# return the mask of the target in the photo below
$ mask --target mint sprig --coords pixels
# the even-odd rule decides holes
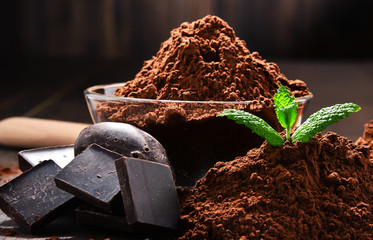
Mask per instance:
[[[295,99],[285,87],[281,85],[274,97],[275,110],[277,118],[282,126],[286,129],[286,139],[295,142],[308,142],[315,134],[324,130],[330,125],[350,115],[351,113],[359,111],[361,107],[353,103],[337,104],[333,106],[324,108],[313,114],[290,136],[290,131],[296,120],[297,116],[297,110],[298,104]],[[230,109],[226,109],[217,115],[219,117],[226,117],[234,121],[239,124],[242,124],[248,127],[255,133],[262,137],[274,146],[280,146],[283,144],[284,140],[271,126],[262,119],[250,113],[240,110]]]

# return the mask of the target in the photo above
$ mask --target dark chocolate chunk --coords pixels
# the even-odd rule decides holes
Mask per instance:
[[[115,161],[116,168],[121,189],[122,197],[127,220],[129,226],[145,231],[154,232],[164,232],[168,230],[176,230],[178,226],[178,222],[180,215],[180,211],[178,198],[171,170],[169,166],[163,164],[136,159],[124,157]]]
[[[111,212],[115,209],[116,202],[121,201],[120,188],[115,168],[114,160],[122,157],[122,156],[114,152],[108,150],[96,144],[93,144],[79,155],[74,158],[55,178],[56,185],[60,188],[74,195],[78,198],[85,201],[98,208]]]
[[[93,207],[86,205],[82,205],[75,209],[76,222],[83,225],[99,227],[111,229],[119,230],[127,232],[133,232],[132,228],[128,226],[126,218],[124,212],[109,213]]]
[[[61,190],[55,186],[54,177],[61,169],[57,164],[50,160],[47,160],[37,165],[1,187],[0,188],[0,207],[4,213],[5,213],[21,226],[31,233],[33,233],[70,209],[76,204],[76,200],[72,195]]]
[[[63,145],[61,146],[45,147],[26,150],[20,151],[18,154],[18,161],[19,167],[23,172],[29,169],[43,161],[48,160],[53,160],[59,167],[64,168],[74,157],[74,152],[73,145]]]
[[[125,156],[143,159],[163,163],[169,165],[169,164],[166,152],[162,145],[152,136],[146,132],[136,127],[129,124],[116,122],[101,122],[89,126],[82,130],[74,145],[75,155],[78,155],[90,145],[94,143]]]

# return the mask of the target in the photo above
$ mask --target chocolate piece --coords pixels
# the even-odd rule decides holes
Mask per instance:
[[[176,230],[178,226],[178,222],[180,215],[180,209],[172,172],[169,166],[163,164],[131,158],[124,157],[115,161],[116,168],[121,189],[122,197],[128,225],[135,228],[143,231],[156,232],[164,232],[168,230]]]
[[[20,151],[18,154],[18,161],[19,167],[23,172],[29,169],[43,161],[48,160],[53,160],[59,167],[64,168],[74,157],[74,152],[73,145],[60,145],[62,146],[47,147],[37,148],[26,150]]]
[[[76,222],[83,225],[100,227],[119,230],[127,232],[133,232],[132,228],[128,226],[126,218],[124,212],[114,213],[109,213],[93,207],[86,205],[82,205],[75,209]]]
[[[74,147],[75,155],[78,155],[90,145],[94,143],[125,156],[130,157],[139,158],[151,161],[162,163],[169,165],[167,155],[165,150],[161,144],[154,137],[140,129],[129,124],[117,122],[101,122],[89,126],[82,130],[75,142]]]
[[[92,145],[72,160],[55,178],[55,182],[58,187],[95,206],[101,209],[111,212],[115,209],[115,202],[121,201],[120,198],[120,188],[115,168],[114,160],[122,157],[122,156],[114,152],[108,150],[96,144],[92,144]]]
[[[31,233],[33,233],[45,225],[64,213],[73,206],[75,206],[76,200],[72,195],[61,190],[56,187],[53,178],[61,169],[57,164],[50,160],[48,160],[41,163],[4,185],[0,189],[0,207],[4,213],[5,213],[21,226]]]

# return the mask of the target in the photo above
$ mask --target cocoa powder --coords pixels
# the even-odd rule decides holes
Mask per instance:
[[[369,153],[368,148],[356,145],[349,140],[330,132],[324,135],[319,134],[307,143],[294,143],[286,142],[283,147],[274,147],[265,143],[259,148],[252,149],[244,156],[229,162],[218,162],[208,172],[205,177],[198,181],[195,189],[191,190],[189,195],[184,192],[181,198],[182,213],[181,222],[182,230],[178,239],[331,239],[373,239],[373,164],[369,159]]]
[[[356,143],[356,144],[361,145],[367,146],[369,147],[371,151],[370,152],[370,157],[372,160],[373,162],[373,120],[370,120],[370,122],[365,124],[364,127],[364,131],[363,136],[358,139]]]
[[[126,82],[123,87],[116,91],[115,96],[153,99],[215,101],[225,101],[270,100],[276,92],[280,84],[289,88],[295,97],[301,97],[309,94],[306,84],[300,80],[289,80],[281,73],[277,65],[262,59],[256,51],[252,53],[248,50],[244,41],[236,37],[234,30],[224,21],[218,17],[210,15],[191,23],[184,22],[179,28],[172,30],[170,38],[161,44],[161,47],[156,56],[145,62],[143,67],[133,80]]]
[[[133,80],[124,83],[123,87],[116,89],[114,96],[142,99],[202,101],[228,101],[224,105],[215,103],[209,106],[196,103],[175,102],[166,104],[164,103],[147,101],[142,107],[147,107],[147,109],[139,109],[139,102],[113,102],[102,104],[97,108],[98,114],[103,121],[111,121],[128,122],[142,128],[150,124],[167,124],[167,117],[169,113],[176,112],[186,121],[199,120],[215,116],[219,112],[228,107],[256,112],[260,112],[262,108],[268,108],[272,106],[272,99],[280,84],[286,86],[295,97],[302,97],[311,95],[305,83],[300,80],[288,80],[279,70],[276,64],[262,59],[256,51],[252,53],[248,50],[244,41],[235,36],[234,30],[224,21],[218,17],[209,15],[204,18],[191,23],[185,22],[178,28],[171,31],[171,37],[160,45],[161,47],[156,56],[145,62],[143,67]],[[249,101],[251,102],[234,105],[233,101]],[[143,111],[137,115],[133,113]]]

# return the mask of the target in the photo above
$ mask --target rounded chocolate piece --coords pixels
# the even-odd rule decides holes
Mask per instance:
[[[105,148],[118,153],[124,156],[142,159],[161,163],[169,165],[167,154],[164,148],[154,137],[140,129],[129,124],[116,122],[101,122],[89,126],[82,130],[77,139],[74,145],[74,153],[76,157],[79,154],[92,144],[95,143]]]

